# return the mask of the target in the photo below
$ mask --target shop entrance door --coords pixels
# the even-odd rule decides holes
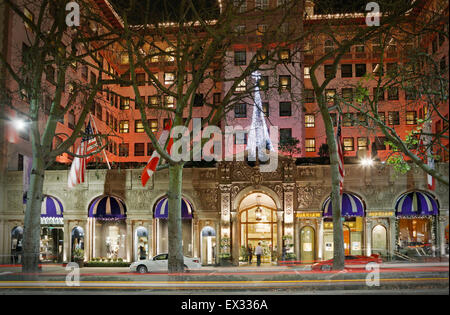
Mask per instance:
[[[350,229],[346,226],[344,224],[343,229],[344,244],[345,254],[346,256],[350,255],[350,246],[351,242],[350,237]]]
[[[314,262],[315,256],[315,233],[313,228],[309,226],[305,226],[307,227],[302,228],[301,232],[300,240],[301,238],[301,249],[300,258],[303,264],[304,263],[310,263]]]

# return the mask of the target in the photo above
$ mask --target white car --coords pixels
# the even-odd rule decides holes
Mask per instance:
[[[145,273],[152,271],[163,271],[168,272],[168,254],[166,253],[164,254],[160,254],[155,256],[151,259],[141,260],[134,262],[130,265],[130,272]],[[184,264],[185,270],[200,269],[201,265],[199,258],[192,258],[184,256]]]

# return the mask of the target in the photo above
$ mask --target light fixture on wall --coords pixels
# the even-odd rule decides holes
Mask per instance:
[[[256,200],[257,198],[257,207],[255,211],[256,220],[259,221],[263,220],[262,219],[262,210],[260,206],[259,201],[260,195],[257,195]]]

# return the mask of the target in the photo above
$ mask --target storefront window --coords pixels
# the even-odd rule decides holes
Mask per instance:
[[[19,226],[17,226],[12,230],[11,235],[11,263],[16,264],[20,264],[22,260],[23,250],[22,246],[23,238],[23,228]]]
[[[400,218],[398,221],[398,245],[401,253],[410,256],[426,256],[431,254],[431,219],[425,218]]]
[[[72,246],[71,250],[72,256],[72,261],[75,250],[84,250],[84,229],[78,226],[73,229],[71,235],[71,242]]]
[[[119,258],[125,259],[126,253],[125,248],[126,225],[124,220],[112,221],[106,221],[96,220],[95,229],[96,236],[95,243],[95,256],[108,259],[115,260]]]
[[[40,248],[40,262],[62,262],[63,248],[63,227],[44,226],[41,227]]]
[[[142,260],[147,259],[148,255],[148,242],[149,244],[148,236],[148,232],[146,228],[142,227],[138,227],[136,231],[136,245],[135,247],[137,251],[136,255],[137,259]]]

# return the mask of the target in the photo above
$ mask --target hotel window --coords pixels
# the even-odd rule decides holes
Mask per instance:
[[[148,105],[151,106],[159,106],[160,104],[160,96],[156,95],[152,96],[149,96],[148,99]]]
[[[154,48],[153,48],[149,50],[150,60],[151,63],[155,63],[159,62],[159,54],[160,54],[158,49]]]
[[[357,77],[361,77],[365,75],[366,73],[366,64],[355,64],[355,76]]]
[[[373,88],[373,97],[374,101],[384,101],[384,90],[382,88],[378,88],[377,87]]]
[[[245,12],[247,9],[247,1],[245,0],[234,0],[234,2],[233,3],[236,8],[238,8],[238,12],[241,13]]]
[[[164,73],[164,84],[166,85],[170,85],[174,84],[175,80],[175,73],[171,72],[167,72],[169,73]]]
[[[169,108],[173,108],[175,105],[175,101],[174,97],[169,95],[165,95],[164,98],[164,103],[165,107]]]
[[[267,50],[258,50],[257,55],[257,61],[262,62],[266,62],[268,57],[267,54],[268,56]]]
[[[388,100],[399,100],[399,94],[398,87],[390,87],[388,90]]]
[[[175,48],[173,47],[167,47],[165,50],[165,61],[170,62],[174,62],[175,60]]]
[[[386,124],[386,121],[385,112],[378,112],[379,120],[382,120],[380,121],[384,124]]]
[[[316,148],[315,147],[315,140],[316,139],[312,138],[307,139],[309,138],[305,139],[305,146],[306,152],[315,152]]]
[[[147,156],[151,156],[153,153],[155,149],[154,148],[153,144],[150,142],[151,143],[147,143]]]
[[[354,151],[354,138],[350,137],[344,137],[343,140],[343,147],[344,151]]]
[[[246,65],[246,52],[245,50],[243,51],[234,51],[234,64],[235,66],[239,66]]]
[[[343,78],[352,77],[353,75],[353,65],[351,64],[342,64],[341,67],[341,77]]]
[[[406,124],[409,125],[415,125],[417,120],[417,116],[416,111],[407,111],[406,114]]]
[[[388,114],[388,124],[391,125],[399,125],[400,123],[399,112],[397,111],[390,111]]]
[[[280,102],[279,105],[279,116],[282,117],[290,116],[292,115],[291,102]]]
[[[127,143],[120,143],[119,146],[119,156],[123,157],[127,157],[129,154],[129,144]]]
[[[142,122],[142,120],[135,120],[135,132],[137,133],[141,133],[145,132],[144,126]]]
[[[258,85],[260,89],[264,91],[268,90],[269,82],[268,76],[261,76],[261,78],[258,82]]]
[[[326,89],[325,92],[325,97],[327,102],[329,103],[334,102],[335,104],[336,100],[335,98],[336,94],[336,90],[334,89]]]
[[[280,143],[286,142],[290,139],[292,138],[292,129],[290,128],[281,128],[279,129],[280,135]]]
[[[304,67],[304,78],[309,79],[310,79],[311,75],[310,77],[310,67]]]
[[[349,102],[353,102],[353,89],[351,88],[343,88],[342,91],[342,97],[345,101]]]
[[[308,128],[314,128],[315,126],[315,115],[313,114],[305,114],[305,127]]]
[[[351,113],[344,113],[342,119],[342,123],[343,127],[350,127],[354,125],[354,120],[353,115],[355,114]]]
[[[129,63],[129,57],[128,53],[122,53],[120,56],[120,61],[122,65],[130,64]]]
[[[134,146],[134,156],[144,156],[145,154],[145,143],[135,143]]]
[[[236,88],[236,92],[245,92],[246,90],[246,79],[243,79],[238,85]]]
[[[265,116],[265,117],[269,117],[269,102],[262,102],[262,110]]]
[[[119,132],[122,133],[129,133],[129,121],[127,120],[122,120],[121,122],[120,120],[119,127]]]
[[[267,30],[267,25],[265,24],[259,24],[257,25],[256,34],[258,36],[263,36]]]
[[[130,109],[130,98],[126,97],[121,97],[120,100],[120,109],[122,110],[126,110]]]
[[[203,94],[199,93],[198,95],[197,92],[194,96],[194,100],[193,107],[202,107],[204,104],[204,98]]]
[[[326,54],[334,50],[334,45],[332,40],[326,40],[324,44],[324,50],[325,54]]]
[[[387,141],[386,138],[387,137],[375,137],[374,144],[376,150],[386,150],[386,146],[385,142]]]
[[[279,86],[280,90],[290,90],[291,88],[291,76],[287,75],[280,75],[279,78]]]
[[[148,120],[148,124],[150,128],[150,130],[154,133],[156,133],[158,130],[158,120],[156,119],[150,119]]]
[[[310,89],[305,89],[304,92],[304,102],[307,103],[314,103],[315,99],[315,97],[314,90]]]
[[[282,49],[279,53],[279,59],[284,62],[289,62],[290,60],[290,50],[288,49]]]
[[[333,70],[333,65],[325,65],[324,68],[324,74],[325,78],[334,78],[335,76],[335,74]]]
[[[235,104],[234,107],[235,118],[245,118],[247,117],[246,108],[246,103],[237,103],[239,104]]]
[[[144,86],[145,84],[145,73],[139,73],[137,74],[136,75],[136,81],[138,86]]]
[[[358,140],[357,147],[358,145],[358,150],[367,150],[368,148],[368,138],[366,137],[358,137],[357,142]]]
[[[262,10],[267,9],[269,5],[269,0],[255,0],[255,8]]]

